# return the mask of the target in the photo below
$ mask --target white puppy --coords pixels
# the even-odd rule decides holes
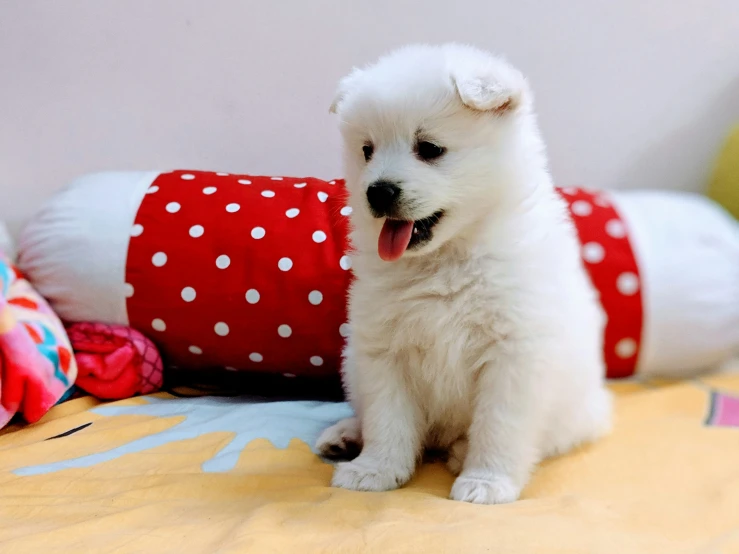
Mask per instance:
[[[317,444],[324,455],[338,457],[362,451],[354,460],[337,464],[332,485],[366,492],[398,488],[410,479],[425,447],[449,451],[449,468],[458,475],[451,492],[452,499],[480,503],[500,503],[516,501],[538,461],[603,435],[610,427],[610,397],[605,388],[602,354],[603,315],[580,259],[578,241],[564,204],[553,188],[544,148],[532,109],[532,97],[523,75],[502,60],[469,46],[408,46],[343,79],[332,109],[340,116],[352,216],[355,280],[350,293],[350,335],[344,357],[343,377],[346,393],[357,415],[324,431]]]

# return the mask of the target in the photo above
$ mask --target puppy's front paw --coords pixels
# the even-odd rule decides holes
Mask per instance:
[[[412,469],[407,469],[391,463],[379,461],[369,456],[361,456],[350,462],[339,463],[336,467],[332,480],[332,486],[342,488],[359,491],[384,491],[396,489],[406,483],[411,477]]]
[[[521,487],[517,486],[508,476],[497,474],[477,474],[473,476],[468,474],[462,474],[454,482],[451,493],[450,498],[454,500],[479,504],[498,504],[509,503],[517,500],[521,492]]]

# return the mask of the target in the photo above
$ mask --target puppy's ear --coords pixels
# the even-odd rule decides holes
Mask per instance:
[[[451,78],[458,94],[463,104],[472,109],[485,112],[493,112],[501,115],[515,111],[524,101],[528,93],[528,87],[525,79],[520,72],[500,59],[489,56],[484,58],[464,56],[460,59],[453,60],[451,64]]]
[[[356,85],[362,74],[362,70],[354,68],[351,73],[340,80],[334,99],[329,108],[329,112],[337,114],[341,104],[349,93]]]

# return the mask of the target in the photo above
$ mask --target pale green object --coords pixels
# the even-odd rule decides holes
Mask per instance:
[[[732,214],[735,218],[739,219],[739,125],[736,125],[732,130],[720,153],[708,190],[708,196],[720,204]]]

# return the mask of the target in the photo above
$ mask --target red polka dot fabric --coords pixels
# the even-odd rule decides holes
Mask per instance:
[[[626,224],[610,201],[606,193],[567,187],[558,190],[567,202],[580,239],[582,259],[600,299],[607,318],[604,336],[604,355],[608,378],[621,378],[633,375],[636,371],[642,334],[643,316],[642,291],[637,261],[630,243]]]
[[[132,227],[126,270],[127,307],[130,325],[148,335],[160,349],[167,365],[196,369],[210,367],[300,375],[324,376],[338,373],[341,351],[347,331],[346,298],[351,276],[347,237],[351,210],[346,204],[347,194],[342,180],[328,182],[312,178],[265,177],[194,171],[175,171],[159,175],[146,193]],[[581,241],[583,262],[598,292],[608,317],[604,352],[609,377],[625,377],[635,373],[641,337],[642,301],[637,263],[629,243],[627,227],[605,195],[575,188],[559,189],[568,204]]]
[[[239,370],[282,372],[293,375],[321,375],[337,373],[346,327],[346,294],[351,276],[347,248],[348,216],[345,188],[342,181],[235,175],[194,171],[177,171],[160,175],[151,186],[138,211],[131,233],[126,272],[127,306],[131,326],[144,332],[159,346],[168,365],[191,368],[222,367]]]

